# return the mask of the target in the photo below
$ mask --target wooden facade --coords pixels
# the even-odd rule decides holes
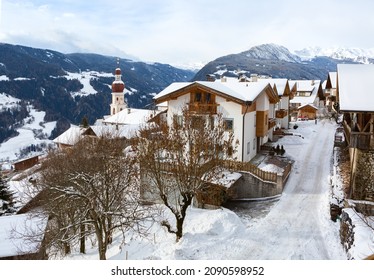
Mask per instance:
[[[288,114],[288,109],[279,109],[278,111],[277,109],[275,113],[276,117],[277,118],[283,118],[287,116]]]
[[[298,108],[298,118],[300,118],[312,120],[316,119],[317,115],[317,110],[319,109],[314,106],[309,104]]]
[[[39,157],[38,155],[29,158],[18,161],[14,163],[14,169],[17,171],[25,170],[34,166],[39,163]]]
[[[188,105],[189,110],[191,113],[202,114],[217,114],[217,109],[218,105],[215,100],[216,100],[216,94],[209,92],[197,88],[193,90],[192,90],[190,94],[190,102]]]
[[[267,111],[257,111],[256,114],[256,136],[259,137],[263,137],[268,133],[269,127],[269,112]]]
[[[350,148],[357,148],[363,150],[374,150],[374,113],[345,113],[344,118],[343,125],[345,134],[348,144]]]

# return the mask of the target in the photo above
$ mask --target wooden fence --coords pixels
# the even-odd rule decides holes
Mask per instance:
[[[277,177],[278,177],[277,173],[265,171],[252,164],[248,162],[243,162],[227,160],[220,162],[220,167],[226,168],[230,170],[238,172],[242,171],[244,172],[248,172],[255,176],[264,181],[270,182],[277,183]],[[160,166],[161,170],[167,172],[175,172],[178,170],[176,164],[166,163],[162,163]],[[291,165],[289,164],[283,173],[283,183],[289,174],[291,169]],[[214,166],[209,163],[205,163],[202,167],[206,172]]]
[[[243,171],[248,172],[256,176],[262,180],[265,181],[277,183],[277,174],[278,173],[265,171],[252,164],[248,162],[228,161],[224,161],[223,163],[223,167],[236,171]]]

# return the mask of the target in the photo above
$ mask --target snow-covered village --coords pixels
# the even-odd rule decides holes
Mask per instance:
[[[54,139],[48,154],[38,154],[3,166],[1,186],[2,206],[0,221],[0,259],[52,259],[79,260],[98,259],[121,260],[203,260],[222,259],[283,260],[358,260],[371,258],[374,250],[374,236],[372,215],[373,197],[373,184],[372,139],[374,102],[369,97],[374,65],[354,64],[337,65],[337,72],[330,72],[325,80],[291,80],[238,73],[238,78],[208,75],[206,81],[174,82],[153,97],[156,107],[152,110],[129,108],[124,97],[125,83],[118,63],[112,84],[112,99],[108,107],[109,114],[91,125],[83,122],[78,126],[73,126]],[[15,143],[40,126],[43,120],[42,112],[31,110],[32,119],[20,129],[20,135],[1,145],[1,153],[12,153],[18,147]],[[13,99],[2,94],[2,104],[12,104]],[[45,123],[43,131],[48,134],[50,125]]]
[[[305,20],[305,11],[291,0],[251,3],[251,9],[237,9],[248,5],[248,1],[238,0],[234,8],[223,1],[132,1],[80,1],[2,0],[0,4],[0,272],[7,277],[49,279],[58,271],[60,277],[104,279],[109,276],[159,277],[201,279],[205,276],[240,278],[258,276],[294,279],[307,276],[312,277],[356,278],[369,276],[374,270],[363,260],[374,260],[374,100],[372,96],[374,71],[374,51],[367,35],[358,31],[374,29],[370,8],[362,9],[359,16],[352,12],[357,4],[315,0],[312,7],[323,6],[313,22]],[[352,46],[354,40],[361,48]]]

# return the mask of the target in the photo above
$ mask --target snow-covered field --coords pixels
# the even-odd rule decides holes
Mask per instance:
[[[29,106],[30,113],[30,117],[25,120],[25,125],[18,129],[17,130],[19,134],[18,136],[11,138],[7,141],[0,144],[0,162],[4,162],[17,160],[19,158],[21,150],[32,145],[49,144],[53,144],[52,140],[47,139],[51,134],[52,130],[56,127],[56,122],[44,122],[45,112],[36,110],[31,106]]]
[[[93,94],[96,94],[97,92],[93,87],[91,84],[91,80],[94,80],[99,78],[100,77],[110,77],[110,78],[114,77],[114,73],[106,73],[94,71],[82,71],[81,73],[77,73],[67,72],[67,75],[65,76],[64,77],[70,80],[74,79],[79,81],[82,85],[82,89],[77,92],[72,93],[72,96],[85,96]],[[125,94],[130,94],[130,95],[137,91],[136,89],[131,89],[131,91],[127,89],[123,90]],[[111,84],[108,84],[108,87],[111,88]]]

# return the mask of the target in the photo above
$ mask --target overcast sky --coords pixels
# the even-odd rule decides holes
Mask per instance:
[[[241,52],[259,44],[272,43],[283,45],[292,51],[311,46],[332,47],[340,46],[345,47],[374,48],[374,0],[318,0],[312,1],[290,0],[222,0],[96,0],[0,0],[0,42],[52,49],[66,53],[75,52],[91,52],[122,57],[126,54],[148,61],[176,64],[199,62],[205,63],[224,55]]]

